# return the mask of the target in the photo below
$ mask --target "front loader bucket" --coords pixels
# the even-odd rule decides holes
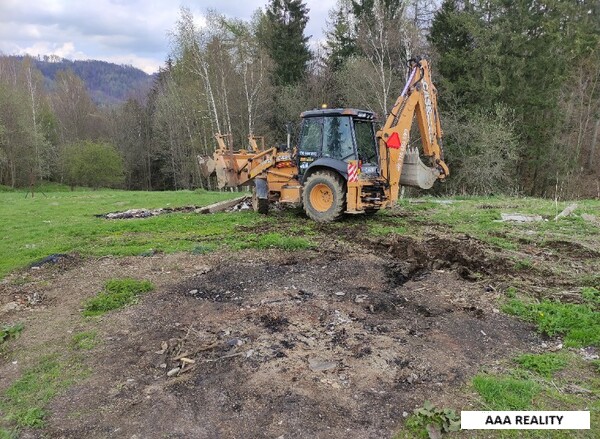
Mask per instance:
[[[209,157],[206,157],[198,156],[198,160],[200,172],[203,177],[206,178],[210,177],[215,171],[216,161]]]
[[[438,178],[441,172],[436,168],[427,167],[420,159],[419,152],[416,148],[409,148],[405,155],[400,180],[400,184],[406,186],[417,187],[423,189],[430,189]]]

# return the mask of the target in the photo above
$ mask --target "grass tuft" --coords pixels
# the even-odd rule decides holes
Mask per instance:
[[[525,354],[520,356],[515,359],[516,362],[526,369],[531,370],[547,378],[551,378],[554,373],[566,367],[568,362],[564,355],[551,353],[546,353],[542,354]]]
[[[133,303],[140,294],[151,291],[154,287],[151,282],[127,278],[123,279],[117,279],[109,280],[105,285],[104,291],[99,293],[94,297],[88,300],[85,304],[83,316],[98,316],[112,310],[121,308],[129,304]]]
[[[518,316],[537,325],[538,331],[549,336],[564,335],[564,343],[566,347],[600,346],[600,313],[596,312],[590,304],[565,304],[557,302],[545,301],[538,303],[528,304],[516,299],[510,299],[503,307],[503,311],[509,314]]]
[[[487,375],[478,375],[473,378],[472,382],[476,390],[482,397],[491,410],[525,410],[531,407],[532,399],[539,393],[540,388],[534,381],[525,379],[517,379],[509,377],[502,377]]]
[[[21,323],[17,323],[12,325],[5,325],[0,328],[0,344],[12,338],[16,338],[22,331],[25,326]]]
[[[71,347],[75,350],[90,350],[94,348],[97,344],[96,335],[97,337],[96,331],[85,331],[78,333],[74,334],[71,340]]]
[[[25,372],[23,376],[6,389],[0,400],[0,410],[5,415],[4,422],[15,423],[18,427],[42,427],[46,416],[45,406],[60,390],[70,384],[69,374],[66,374],[63,366],[55,356],[48,356],[41,359],[37,365]]]
[[[597,289],[593,287],[584,287],[582,290],[582,296],[585,301],[590,304],[595,305],[600,305],[600,290]]]

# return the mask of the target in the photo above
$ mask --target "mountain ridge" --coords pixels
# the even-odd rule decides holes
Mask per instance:
[[[141,94],[145,96],[151,86],[156,74],[150,75],[139,69],[130,65],[112,63],[99,60],[71,60],[54,56],[36,56],[31,58],[35,65],[43,74],[48,89],[54,88],[54,80],[57,73],[63,70],[71,70],[82,79],[91,97],[95,103],[101,106],[117,105],[124,102],[132,96]],[[17,59],[23,59],[23,56],[10,56]]]

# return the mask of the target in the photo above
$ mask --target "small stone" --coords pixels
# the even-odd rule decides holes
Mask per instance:
[[[234,346],[240,346],[244,344],[244,341],[240,339],[236,338],[232,339],[227,342],[228,345],[233,347]]]
[[[167,365],[166,363],[161,363],[159,366],[159,368],[166,369]]]
[[[198,294],[199,290],[197,289],[193,289],[189,291],[188,294],[190,295],[194,295]]]
[[[345,296],[345,294],[347,293],[343,292],[339,291],[341,292],[336,292],[335,295],[338,296]]]
[[[369,297],[366,295],[363,294],[355,296],[354,302],[357,303],[362,303]]]
[[[495,308],[492,309],[493,313],[497,313],[496,314],[500,312],[500,310]]]
[[[409,416],[409,413],[405,411],[403,411],[402,416],[405,418]]]
[[[547,343],[543,342],[542,341],[541,346],[542,348],[546,349],[548,347]]]
[[[309,361],[309,367],[313,372],[317,372],[330,370],[336,368],[337,366],[337,362],[329,361],[321,361],[317,359],[313,358],[311,358],[307,361]]]
[[[181,369],[180,367],[176,367],[167,372],[167,377],[171,377],[178,373]]]
[[[555,352],[561,350],[563,348],[563,344],[561,343],[557,344],[557,345],[550,348],[548,349],[552,352]]]

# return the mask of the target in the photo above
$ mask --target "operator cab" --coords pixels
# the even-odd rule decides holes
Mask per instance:
[[[376,117],[373,112],[355,109],[324,109],[307,111],[301,114],[302,122],[298,147],[298,166],[301,177],[313,165],[321,165],[335,168],[344,175],[347,171],[347,162],[351,160],[359,160],[362,164],[361,173],[374,177],[379,175],[378,162],[378,150],[375,138],[374,125]]]

